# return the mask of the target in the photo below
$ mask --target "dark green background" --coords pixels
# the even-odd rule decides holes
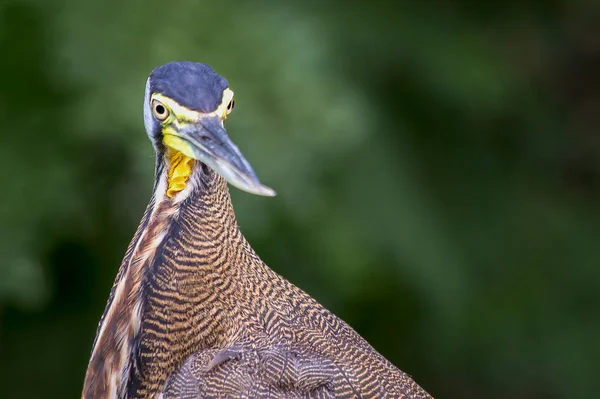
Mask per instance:
[[[78,398],[97,323],[123,254],[141,216],[152,187],[154,154],[142,126],[142,99],[146,77],[157,64],[184,59],[208,63],[227,78],[236,93],[236,109],[228,121],[228,131],[264,181],[280,194],[274,199],[256,197],[231,189],[241,227],[259,254],[271,266],[351,324],[379,350],[438,398],[598,398],[600,389],[600,15],[593,1],[426,1],[414,2],[122,0],[0,1],[0,337],[0,397],[5,398]]]

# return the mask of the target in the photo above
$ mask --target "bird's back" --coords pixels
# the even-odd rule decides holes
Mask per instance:
[[[294,286],[277,276],[273,282],[289,289],[275,301],[265,300],[265,305],[254,318],[242,321],[238,329],[233,330],[231,342],[221,348],[211,348],[198,351],[188,358],[180,369],[169,378],[165,391],[166,398],[198,399],[197,398],[428,398],[431,397],[407,375],[384,358],[349,326]]]

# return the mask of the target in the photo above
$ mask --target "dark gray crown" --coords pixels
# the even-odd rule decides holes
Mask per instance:
[[[206,113],[214,111],[222,101],[222,96],[223,92],[228,86],[227,80],[218,74],[211,68],[205,64],[186,61],[178,61],[165,64],[154,69],[150,75],[150,89],[152,93],[159,93],[176,101],[180,104],[190,109],[201,112]]]

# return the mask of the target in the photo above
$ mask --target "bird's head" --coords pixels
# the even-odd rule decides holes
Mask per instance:
[[[253,194],[267,196],[275,196],[275,191],[261,184],[251,166],[228,136],[223,123],[234,108],[234,93],[228,86],[228,82],[206,65],[192,62],[173,62],[158,67],[152,71],[147,82],[144,103],[144,120],[146,130],[157,153],[157,162],[167,163],[169,183],[167,193],[170,197],[183,190],[192,174],[202,172],[193,170],[196,161],[203,163],[219,174],[235,187]]]

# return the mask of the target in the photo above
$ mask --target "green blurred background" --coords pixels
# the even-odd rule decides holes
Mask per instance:
[[[3,398],[78,398],[98,320],[125,250],[152,190],[154,155],[142,124],[142,100],[146,77],[157,64],[184,59],[208,63],[228,79],[236,94],[236,109],[227,126],[231,136],[251,162],[262,180],[280,194],[272,200],[231,190],[242,229],[266,263],[312,295],[352,325],[380,351],[438,398],[600,398],[600,9],[591,1],[354,1],[160,1],[2,0],[0,4],[0,187],[0,384]]]

